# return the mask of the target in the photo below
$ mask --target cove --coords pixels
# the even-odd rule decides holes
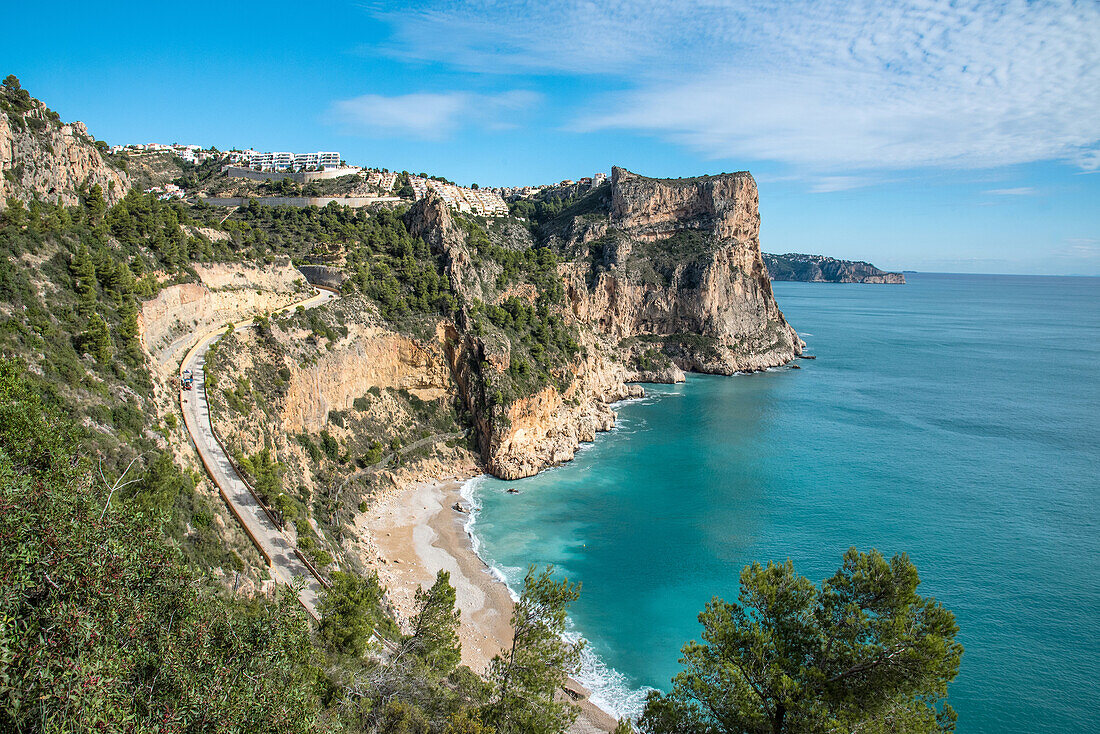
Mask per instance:
[[[903,286],[775,283],[778,304],[818,358],[799,367],[731,378],[691,375],[685,385],[647,386],[648,398],[621,405],[617,430],[600,436],[570,463],[513,483],[482,477],[470,487],[480,508],[473,528],[482,556],[516,588],[528,563],[555,563],[562,574],[584,585],[570,618],[593,652],[586,675],[604,703],[626,713],[638,707],[644,687],[668,688],[683,643],[700,633],[696,615],[713,595],[736,598],[740,568],[753,561],[792,559],[798,571],[816,581],[833,574],[848,546],[909,555],[922,574],[921,594],[936,597],[957,615],[966,654],[948,699],[959,712],[959,732],[1090,731],[1100,706],[1100,418],[1100,279],[916,274]]]

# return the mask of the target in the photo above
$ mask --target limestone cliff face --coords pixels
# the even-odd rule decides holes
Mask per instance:
[[[635,357],[652,350],[668,356],[682,370],[729,374],[784,364],[800,354],[803,344],[777,307],[760,251],[758,196],[755,181],[748,172],[692,179],[649,179],[615,167],[602,219],[587,215],[583,224],[571,223],[560,240],[567,252],[591,254],[587,262],[572,262],[563,273],[575,316],[596,330],[616,340]]]
[[[611,222],[613,226],[626,230],[636,239],[663,240],[676,231],[687,229],[708,231],[720,239],[730,239],[745,243],[758,243],[759,230],[758,195],[755,181],[749,172],[743,172],[691,179],[651,179],[614,166],[612,173],[611,200]]]
[[[593,441],[597,432],[610,430],[615,425],[616,415],[609,403],[645,394],[641,386],[626,384],[627,372],[621,364],[612,360],[594,348],[575,367],[575,376],[571,385],[563,393],[551,385],[532,396],[516,401],[502,411],[503,418],[491,438],[487,464],[490,472],[501,478],[512,479],[533,475],[546,467],[572,460],[580,443]]]
[[[441,258],[460,307],[455,324],[445,325],[441,338],[453,381],[473,415],[475,433],[487,471],[499,477],[511,479],[532,475],[544,468],[571,459],[582,441],[592,441],[596,432],[611,429],[616,417],[609,403],[643,393],[640,387],[624,383],[629,374],[622,364],[608,355],[596,335],[581,332],[585,355],[569,366],[568,387],[563,390],[552,384],[506,405],[495,404],[490,397],[496,380],[508,369],[511,361],[511,343],[501,333],[474,333],[470,329],[470,309],[475,303],[496,302],[507,296],[535,298],[531,285],[498,290],[493,284],[500,265],[484,260],[478,268],[466,233],[455,221],[447,206],[436,196],[428,196],[415,204],[406,215],[406,225],[411,235],[422,237]],[[493,236],[512,240],[499,243],[517,250],[534,244],[526,230],[506,231]]]
[[[83,122],[63,124],[39,101],[31,109],[21,114],[0,111],[0,209],[11,198],[27,202],[35,198],[68,206],[78,203],[80,188],[99,185],[108,204],[118,203],[131,186],[129,176],[105,162]]]
[[[405,216],[409,232],[424,239],[443,262],[461,311],[443,341],[452,378],[471,411],[483,459],[490,472],[503,478],[519,478],[572,458],[579,444],[614,426],[611,402],[642,394],[630,381],[680,381],[684,370],[728,374],[785,364],[800,354],[803,344],[777,307],[760,251],[758,198],[755,180],[747,173],[677,180],[649,179],[615,167],[610,184],[594,189],[543,228],[539,239],[558,254],[565,296],[562,316],[578,330],[581,348],[571,364],[536,392],[501,402],[498,386],[513,363],[514,346],[501,330],[483,329],[470,314],[477,303],[495,305],[508,297],[535,300],[523,287],[497,283],[497,265],[475,253],[466,230],[457,223],[443,202],[431,196],[421,200]],[[487,234],[493,245],[521,251],[536,245],[530,235],[501,225]]]
[[[282,412],[284,428],[290,432],[306,431],[317,432],[327,425],[329,411],[350,409],[355,398],[365,395],[372,388],[406,389],[424,401],[434,400],[450,392],[453,388],[443,350],[438,342],[418,341],[376,325],[350,323],[348,335],[332,349],[310,364],[297,366],[291,370],[292,376],[287,387]]]

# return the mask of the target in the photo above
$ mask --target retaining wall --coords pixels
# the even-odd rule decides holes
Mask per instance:
[[[247,206],[251,198],[254,198],[260,206],[287,206],[303,208],[311,206],[323,207],[330,203],[335,203],[353,208],[359,208],[379,204],[393,204],[402,201],[399,197],[199,197],[207,205],[232,207],[237,206]]]
[[[229,177],[262,181],[287,179],[300,183],[306,183],[311,181],[333,179],[348,175],[359,173],[362,169],[358,167],[350,167],[320,171],[291,172],[287,171],[258,171],[253,169],[234,166],[227,166],[225,170]]]

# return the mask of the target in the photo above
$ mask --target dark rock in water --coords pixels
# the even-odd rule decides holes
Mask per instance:
[[[512,488],[511,488],[507,490],[508,493],[513,494],[518,494],[519,490]]]
[[[812,360],[816,359],[816,355],[808,355],[804,354],[799,356],[799,358],[803,359]]]
[[[793,363],[789,365],[790,370],[791,369],[801,369],[800,365],[794,364]]]

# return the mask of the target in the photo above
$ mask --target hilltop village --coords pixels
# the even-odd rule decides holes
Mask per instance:
[[[434,191],[452,211],[486,217],[507,217],[512,202],[533,198],[550,188],[579,186],[586,191],[607,182],[607,173],[599,172],[590,177],[532,186],[485,188],[477,185],[460,186],[443,177],[348,164],[338,151],[305,152],[238,150],[222,151],[197,145],[147,143],[110,146],[110,155],[133,160],[167,158],[180,166],[182,174],[201,170],[204,175],[185,187],[179,180],[148,186],[144,191],[165,200],[173,198],[199,200],[211,205],[239,206],[254,198],[259,205],[304,206],[324,205],[332,202],[354,208],[421,200]],[[283,186],[257,190],[250,196],[248,190],[225,192],[228,182],[287,182]],[[295,188],[293,184],[308,184],[328,181],[309,190]]]

